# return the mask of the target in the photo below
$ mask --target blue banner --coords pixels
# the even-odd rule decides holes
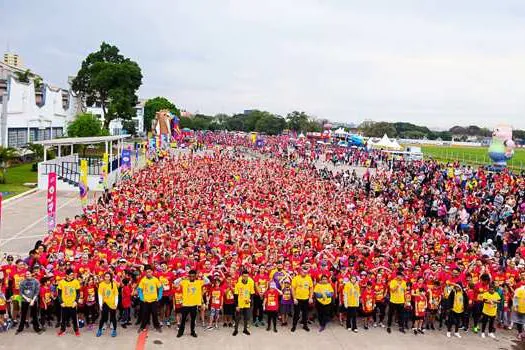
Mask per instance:
[[[131,150],[129,149],[123,149],[122,152],[122,157],[121,166],[122,170],[126,170],[131,169]]]

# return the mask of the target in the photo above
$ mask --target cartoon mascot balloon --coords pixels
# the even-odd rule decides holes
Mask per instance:
[[[514,149],[515,145],[512,139],[512,129],[510,125],[500,124],[493,131],[492,136],[492,140],[488,150],[489,156],[496,166],[506,166],[506,162],[511,159],[514,153]]]

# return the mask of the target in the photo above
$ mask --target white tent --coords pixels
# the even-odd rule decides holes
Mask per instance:
[[[374,147],[383,148],[390,148],[392,145],[390,140],[386,134],[384,134],[382,138],[378,142],[374,144]]]
[[[395,139],[391,141],[391,148],[396,150],[400,150],[402,148],[400,144]]]
[[[343,129],[345,128],[340,127],[339,129],[335,130],[334,134],[337,136],[346,136],[348,133]]]

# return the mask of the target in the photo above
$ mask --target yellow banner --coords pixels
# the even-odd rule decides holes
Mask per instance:
[[[88,164],[87,160],[83,159],[82,158],[80,165],[80,179],[79,183],[80,193],[81,204],[83,207],[87,206],[88,196]]]

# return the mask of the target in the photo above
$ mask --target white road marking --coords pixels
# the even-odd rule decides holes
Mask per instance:
[[[47,215],[46,215],[26,227],[15,234],[11,237],[6,239],[1,243],[0,242],[0,247],[4,246],[7,243],[15,239],[24,233],[36,226],[42,221],[46,219],[47,219]],[[62,208],[68,205],[73,201],[75,200],[79,200],[78,198],[74,197],[73,197],[58,207],[57,206],[57,211]],[[39,236],[44,236],[44,234],[43,234]]]

